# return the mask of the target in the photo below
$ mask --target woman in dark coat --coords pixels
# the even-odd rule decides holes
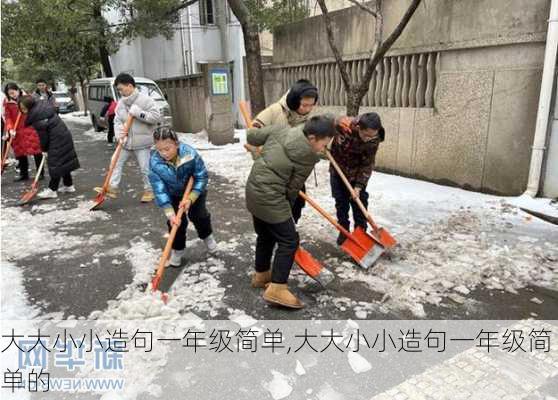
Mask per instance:
[[[22,96],[19,101],[19,106],[22,113],[27,114],[26,124],[33,126],[38,133],[43,154],[47,154],[47,162],[50,178],[49,187],[38,194],[38,197],[43,199],[56,198],[60,181],[62,178],[64,186],[58,191],[63,192],[75,192],[71,172],[79,168],[80,166],[75,150],[71,133],[56,112],[55,108],[47,102],[42,100],[38,100],[30,96]]]

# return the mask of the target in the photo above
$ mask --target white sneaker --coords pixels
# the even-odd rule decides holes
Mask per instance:
[[[37,194],[37,197],[43,199],[54,199],[58,197],[57,192],[50,189],[51,188],[47,188]]]
[[[182,262],[182,259],[184,255],[185,250],[173,250],[175,249],[171,250],[171,253],[169,261],[169,266],[174,267],[180,267]]]
[[[74,186],[72,185],[70,186],[63,186],[57,190],[61,193],[74,193],[76,190]]]
[[[211,254],[215,254],[217,251],[218,247],[217,243],[214,238],[213,235],[211,235],[209,236],[203,240],[207,248],[207,251]]]

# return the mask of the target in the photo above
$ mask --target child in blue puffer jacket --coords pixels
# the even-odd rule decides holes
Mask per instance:
[[[181,264],[185,249],[188,220],[192,221],[200,239],[204,241],[209,253],[215,253],[217,249],[217,244],[212,234],[212,229],[210,215],[206,207],[206,202],[208,175],[203,160],[195,149],[184,143],[180,143],[175,132],[167,128],[160,128],[153,134],[156,150],[151,151],[149,179],[153,189],[156,203],[164,212],[168,220],[167,224],[170,232],[172,225],[180,225],[174,240],[169,265],[178,268]],[[188,181],[193,175],[194,181],[193,187],[188,199],[182,204],[182,198]],[[175,215],[180,207],[186,207],[190,205],[187,215],[187,219],[184,215],[181,222]]]

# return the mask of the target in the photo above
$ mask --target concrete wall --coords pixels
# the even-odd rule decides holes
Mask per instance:
[[[205,81],[202,74],[192,76],[187,78],[165,79],[157,81],[158,85],[167,96],[173,118],[173,129],[179,132],[199,132],[205,129],[206,124],[205,103]]]
[[[420,52],[439,52],[433,108],[362,107],[360,113],[373,110],[379,113],[386,127],[387,137],[378,154],[378,165],[380,169],[477,190],[517,196],[525,190],[529,168],[530,152],[534,131],[544,52],[544,44],[549,5],[548,0],[425,0],[404,33],[387,55],[416,54]],[[309,65],[332,60],[320,15],[298,24],[282,27],[274,37],[274,66],[266,70],[266,97],[270,103],[285,91],[280,72],[286,66]],[[336,36],[346,58],[361,59],[369,49],[374,29],[373,18],[353,7],[332,13],[335,22]],[[391,32],[410,0],[392,0],[384,3],[385,26],[384,37]],[[345,112],[344,107],[334,107],[324,104],[322,109],[340,114]]]

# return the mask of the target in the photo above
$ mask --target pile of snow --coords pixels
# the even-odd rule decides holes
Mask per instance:
[[[556,227],[532,218],[507,204],[507,198],[482,194],[411,179],[375,172],[367,188],[370,195],[370,209],[377,223],[387,229],[399,242],[390,259],[384,257],[368,272],[357,267],[340,249],[339,256],[325,261],[325,266],[333,269],[341,280],[367,283],[370,289],[384,295],[381,302],[357,302],[340,296],[320,294],[317,301],[324,302],[332,301],[340,310],[353,308],[358,318],[366,318],[369,312],[387,312],[392,308],[411,310],[415,316],[425,317],[424,304],[439,304],[447,298],[458,304],[464,303],[469,292],[482,285],[490,289],[506,290],[512,293],[528,285],[558,287],[558,249],[551,244],[558,236]],[[209,170],[232,181],[238,195],[244,198],[244,187],[253,162],[243,147],[246,131],[237,131],[238,143],[222,146],[210,145],[205,134],[182,134],[181,139],[199,150]],[[311,241],[317,238],[334,244],[338,232],[330,224],[307,205],[299,225],[302,240]],[[307,192],[325,209],[335,216],[335,209],[329,186],[329,163],[323,161],[316,166],[317,188],[312,175],[307,182]]]

